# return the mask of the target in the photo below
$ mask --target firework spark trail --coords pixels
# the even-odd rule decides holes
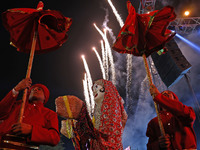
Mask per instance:
[[[126,100],[129,100],[130,93],[131,89],[132,73],[132,62],[133,56],[130,54],[128,54],[127,57],[127,76],[126,91],[126,98],[129,98]],[[116,9],[112,3],[111,0],[108,0],[108,2],[112,9],[115,16],[116,16],[117,20],[118,21],[121,28],[124,26],[124,23],[121,17]]]
[[[108,0],[108,2],[112,9],[114,14],[115,14],[116,18],[120,25],[120,27],[123,27],[124,25],[124,23],[117,11],[113,4],[112,4],[111,0]]]
[[[93,113],[94,107],[94,98],[92,88],[93,83],[92,80],[91,75],[89,69],[89,68],[85,59],[84,55],[82,55],[82,58],[84,65],[85,70],[87,75],[88,87],[89,91],[90,99],[91,113]]]
[[[100,41],[101,45],[102,58],[103,66],[105,71],[106,81],[107,79],[107,73],[106,64],[106,60],[105,53],[106,55],[105,50],[103,40]]]
[[[105,55],[103,55],[104,57],[103,57],[103,60],[105,60],[105,70],[106,70],[106,77],[107,77],[107,79],[109,79],[109,75],[108,75],[109,69],[108,68],[109,68],[108,65],[107,61],[108,61],[108,57],[107,57],[107,50],[106,50],[106,47],[104,51],[105,53],[104,53]],[[93,24],[96,29],[102,37],[105,43],[105,37],[104,37],[104,33],[98,28],[95,23]],[[104,48],[104,46],[102,46],[102,52]],[[103,54],[103,52],[102,53]],[[103,43],[103,42],[102,42]],[[102,44],[103,45],[103,44]]]
[[[91,115],[91,109],[90,100],[88,88],[87,76],[86,72],[84,75],[83,84],[84,93],[86,105],[87,107],[87,109],[90,115]]]
[[[133,57],[131,54],[128,54],[127,57],[127,66],[126,64],[127,68],[127,74],[126,89],[126,97],[128,101],[130,98],[131,87],[132,75],[132,67],[133,69],[132,65],[132,61]],[[108,0],[108,2],[110,5],[116,18],[117,18],[117,22],[118,21],[121,28],[124,26],[124,23],[122,19],[114,6],[111,1],[112,0]]]
[[[112,82],[115,86],[116,84],[116,75],[115,70],[114,61],[111,48],[107,38],[107,36],[106,32],[107,34],[106,29],[104,33],[105,39],[105,45],[106,51],[108,54],[109,61],[111,66],[111,70],[112,76],[111,75]]]
[[[109,67],[108,64],[108,58],[106,48],[105,50],[103,40],[101,40],[101,44],[102,54],[103,64],[105,71],[106,79],[107,81],[109,77],[108,72]]]
[[[132,79],[132,67],[133,69],[132,62],[132,57],[134,57],[130,54],[128,54],[126,58],[127,58],[127,76],[126,91],[126,99],[129,100],[130,99],[131,101],[131,96],[130,98],[131,94],[130,96],[131,90],[131,85],[132,81],[131,83]]]
[[[102,37],[105,43],[105,48],[108,54],[109,59],[110,61],[109,60],[111,67],[112,78],[111,79],[114,85],[115,85],[116,81],[115,76],[116,73],[115,72],[114,62],[111,49],[109,42],[106,35],[106,29],[104,33],[95,25],[97,24],[94,24],[95,27]]]
[[[108,16],[109,18],[109,13],[108,9],[104,9],[106,10],[106,15],[103,23],[103,27],[109,32],[109,34],[113,41],[113,44],[115,42],[116,38],[111,28],[109,28],[107,24],[108,24],[109,21]]]
[[[105,72],[101,58],[97,51],[95,47],[93,47],[93,49],[97,57],[100,64],[100,66],[102,73],[103,79],[106,79]]]
[[[99,29],[95,23],[93,24],[97,31],[99,32],[105,42],[105,40],[104,33]]]
[[[146,83],[148,78],[147,79],[147,74],[146,76],[141,83],[141,87],[140,91],[139,100],[141,100],[145,99],[145,89],[148,83]]]

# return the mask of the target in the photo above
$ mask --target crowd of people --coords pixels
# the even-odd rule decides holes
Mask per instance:
[[[116,88],[111,81],[104,80],[102,79],[95,82],[93,86],[93,89],[95,104],[94,112],[92,118],[89,114],[85,103],[82,100],[76,99],[81,102],[72,104],[73,99],[68,99],[70,105],[63,110],[64,105],[59,106],[56,103],[57,109],[57,113],[45,107],[44,104],[48,101],[50,93],[47,87],[42,84],[36,84],[32,85],[32,81],[29,77],[19,82],[0,102],[0,141],[1,139],[0,147],[6,149],[20,149],[24,150],[39,149],[39,145],[47,145],[54,146],[58,144],[60,140],[59,125],[57,114],[68,119],[74,119],[77,121],[73,126],[74,137],[72,138],[74,143],[75,149],[89,149],[93,150],[108,149],[123,149],[122,138],[123,131],[128,117],[123,105],[123,101]],[[148,124],[146,135],[148,137],[147,150],[157,150],[168,149],[172,150],[179,149],[177,150],[186,149],[197,149],[197,145],[195,133],[193,128],[193,124],[195,120],[195,113],[192,107],[185,106],[179,101],[177,96],[171,91],[164,91],[160,93],[153,83],[150,87],[150,92],[153,98],[153,101],[158,104],[160,117],[164,127],[165,135],[162,135],[158,124],[158,118],[156,117],[151,120]],[[22,122],[18,121],[22,101],[17,99],[19,92],[24,91],[22,90],[28,88],[27,98]],[[63,101],[63,97],[59,97],[55,100]],[[72,110],[72,118],[69,117],[69,114]],[[62,113],[67,113],[67,115],[62,115]],[[60,114],[59,109],[62,110]]]

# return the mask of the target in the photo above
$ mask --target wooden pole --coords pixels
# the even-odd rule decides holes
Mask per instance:
[[[145,70],[146,70],[149,82],[150,85],[153,84],[153,83],[150,71],[147,61],[146,55],[145,54],[141,55],[143,56],[143,58],[145,66]],[[157,104],[154,102],[155,109],[157,114],[158,120],[159,125],[162,137],[163,136],[165,136],[165,133],[161,118],[160,119],[160,115],[158,109]]]
[[[29,58],[29,61],[26,74],[26,78],[30,78],[32,66],[34,56],[36,44],[37,37],[37,33],[35,30],[33,37],[32,43],[31,50]],[[28,90],[27,87],[24,91],[23,95],[22,100],[21,108],[20,109],[18,122],[21,123],[22,123],[25,106],[25,104],[27,97]]]

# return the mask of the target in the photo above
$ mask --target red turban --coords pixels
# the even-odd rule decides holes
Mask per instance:
[[[44,104],[47,103],[47,102],[49,98],[50,93],[48,89],[45,85],[41,84],[35,84],[31,86],[28,92],[28,98],[30,94],[30,93],[33,88],[38,87],[42,88],[44,93],[45,99]]]

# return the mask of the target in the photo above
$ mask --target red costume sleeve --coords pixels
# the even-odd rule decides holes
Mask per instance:
[[[10,112],[13,105],[16,101],[15,101],[17,97],[17,96],[14,97],[12,93],[12,91],[10,91],[0,102],[0,119],[2,119],[6,117],[9,113]]]
[[[58,121],[57,114],[52,111],[50,111],[48,115],[47,121],[45,125],[45,127],[37,126],[38,125],[33,125],[31,137],[28,140],[28,142],[32,142],[40,144],[45,144],[54,146],[58,144],[60,140],[60,136],[59,132]]]
[[[169,98],[165,96],[160,93],[160,94],[157,95],[154,99],[154,101],[162,107],[166,109],[166,110],[170,112],[175,116],[176,116],[181,120],[184,122],[190,123],[194,121],[196,117],[195,113],[192,107],[187,107],[189,106],[183,105],[180,101],[176,100],[172,100]]]

